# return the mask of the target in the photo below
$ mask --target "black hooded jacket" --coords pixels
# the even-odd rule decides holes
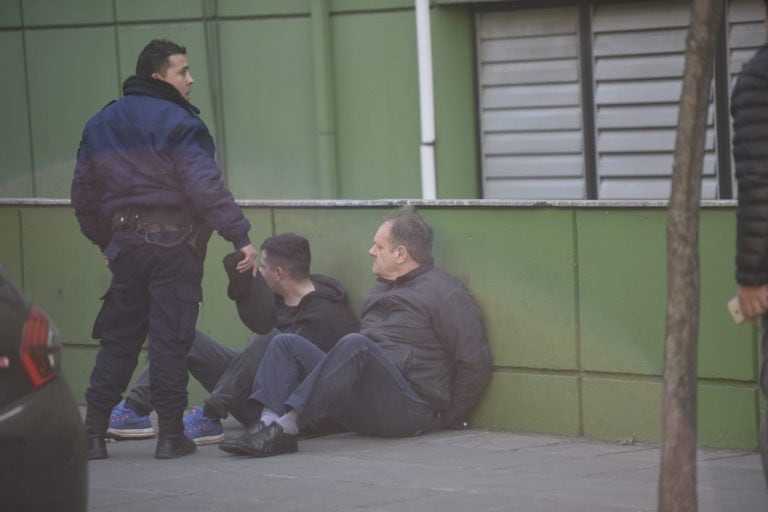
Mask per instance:
[[[265,334],[274,328],[281,332],[301,335],[311,341],[324,351],[329,351],[343,335],[359,331],[359,322],[350,305],[348,294],[340,283],[331,277],[316,274],[309,277],[316,289],[304,296],[296,307],[288,306],[283,302],[282,297],[272,294],[262,276],[257,272],[255,278],[251,280],[250,292],[236,300],[237,308],[241,319],[251,330],[260,334]]]

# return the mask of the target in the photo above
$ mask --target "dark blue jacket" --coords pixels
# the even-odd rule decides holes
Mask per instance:
[[[116,210],[125,207],[168,207],[201,219],[238,249],[250,243],[248,235],[250,225],[222,180],[220,171],[214,159],[214,143],[205,124],[198,116],[199,111],[182,97],[174,87],[163,81],[133,75],[123,85],[124,97],[109,104],[89,120],[84,129],[71,189],[71,200],[83,234],[104,251],[112,238],[112,216]]]

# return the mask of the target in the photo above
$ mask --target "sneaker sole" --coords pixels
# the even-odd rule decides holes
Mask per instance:
[[[117,429],[109,428],[107,431],[107,437],[115,439],[145,439],[155,437],[155,432],[152,428],[140,429]]]
[[[220,435],[206,436],[192,439],[197,446],[216,444],[221,443],[225,438],[224,434],[218,434]]]

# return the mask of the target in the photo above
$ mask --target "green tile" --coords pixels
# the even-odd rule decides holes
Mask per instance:
[[[419,211],[435,230],[434,255],[437,264],[463,281],[476,297],[484,312],[495,365],[535,368],[576,369],[574,261],[572,227],[572,214],[564,210],[462,210],[424,208]]]
[[[733,323],[725,305],[736,294],[735,271],[735,212],[731,210],[703,210],[701,214],[700,228],[701,294],[699,344],[699,377],[721,378],[743,380],[756,379],[755,370],[758,366],[753,359],[754,337],[755,331],[750,323],[739,325]]]
[[[305,14],[309,14],[311,8],[310,2],[315,0],[260,0],[256,2],[252,0],[218,0],[218,16],[271,16]]]
[[[661,386],[658,382],[595,378],[584,378],[582,384],[583,432],[586,437],[614,442],[624,442],[661,443]]]
[[[113,6],[111,1],[99,0],[22,0],[24,24],[28,26],[43,25],[59,25],[113,22],[114,18]]]
[[[34,30],[27,33],[27,49],[32,130],[32,143],[35,166],[35,183],[38,197],[68,198],[77,149],[84,126],[90,116],[119,94],[114,28],[81,28],[77,30]]]
[[[334,75],[337,112],[337,147],[341,193],[344,198],[373,198],[420,197],[420,128],[415,23],[413,11],[393,11],[337,16],[332,19]]]
[[[490,385],[473,417],[473,426],[527,432],[532,432],[571,436],[579,435],[578,392],[578,383],[575,377],[552,375],[520,374],[496,371],[493,375]]]
[[[476,119],[477,101],[475,91],[476,66],[475,62],[474,17],[471,13],[456,9],[432,9],[433,62],[437,144],[435,150],[438,197],[442,199],[453,198],[480,198],[478,179],[480,173],[478,166]]]
[[[661,375],[666,305],[666,210],[579,210],[577,216],[580,328],[582,353],[581,360],[583,369],[602,371]]]
[[[22,23],[21,16],[21,12],[19,0],[0,0],[0,27],[5,28],[20,27]]]
[[[17,70],[13,72],[0,73],[0,89],[3,93],[0,97],[0,109],[3,113],[0,123],[0,191],[0,197],[33,197],[31,153],[29,135],[29,120],[24,69],[24,53],[22,35],[20,31],[0,32],[0,68],[7,70]]]
[[[0,207],[0,241],[0,263],[19,287],[23,287],[22,278],[22,259],[20,231],[20,218],[18,209],[14,207]]]
[[[224,115],[227,140],[226,156],[228,171],[228,183],[238,198],[307,198],[318,197],[320,190],[317,172],[317,145],[314,114],[315,110],[312,71],[310,22],[308,18],[267,19],[226,21],[221,23],[220,29]]]
[[[204,15],[203,7],[204,1],[176,0],[164,0],[161,2],[154,0],[115,0],[116,17],[118,21],[154,21],[170,19],[176,19],[198,18]]]
[[[228,278],[224,270],[222,260],[225,255],[234,251],[233,245],[225,240],[215,233],[209,242],[205,265],[203,284],[203,300],[198,319],[197,328],[207,333],[217,340],[236,349],[240,349],[244,347],[250,332],[239,319],[235,304],[227,295]],[[262,240],[271,234],[271,216],[268,209],[247,209],[243,211],[250,221],[252,226],[249,235],[254,246],[258,248]]]
[[[698,427],[699,445],[707,447],[755,450],[757,446],[758,417],[757,408],[757,390],[753,388],[735,387],[722,385],[700,384],[698,394]]]
[[[371,246],[373,238],[382,218],[388,210],[362,209],[329,210],[323,209],[275,209],[275,229],[277,233],[286,232],[294,232],[306,237],[310,242],[312,253],[312,271],[332,276],[341,282],[348,291],[353,308],[359,313],[363,299],[375,283],[375,279],[371,271],[371,258],[367,252]]]
[[[216,136],[216,127],[214,121],[213,105],[211,98],[211,78],[209,74],[209,66],[206,49],[205,29],[201,22],[185,22],[183,23],[166,23],[142,25],[125,25],[118,28],[118,35],[120,55],[119,64],[119,74],[121,83],[128,77],[134,74],[137,59],[142,49],[153,39],[162,38],[171,40],[187,49],[187,55],[190,65],[190,71],[195,81],[191,95],[191,103],[201,110],[201,117],[206,123],[212,135]]]
[[[73,210],[66,208],[39,208],[27,207],[22,209],[22,225],[23,237],[25,288],[29,296],[56,320],[64,343],[95,344],[91,336],[92,325],[101,304],[99,299],[107,290],[111,277],[98,247],[90,243],[80,232]]]

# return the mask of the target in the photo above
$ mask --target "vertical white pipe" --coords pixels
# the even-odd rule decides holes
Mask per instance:
[[[415,0],[419,85],[421,136],[420,152],[422,199],[436,199],[436,182],[434,149],[435,141],[435,130],[434,107],[431,31],[429,8],[429,0]]]

